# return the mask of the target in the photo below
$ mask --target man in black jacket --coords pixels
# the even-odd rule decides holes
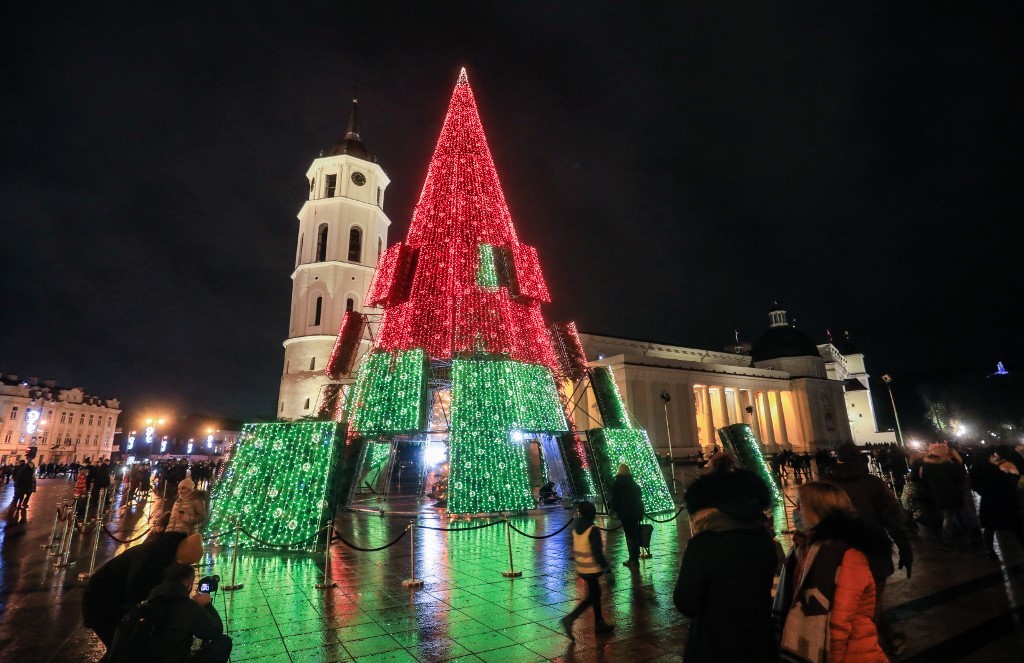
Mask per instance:
[[[152,536],[140,545],[130,548],[110,560],[98,569],[88,581],[82,597],[82,615],[85,626],[94,630],[104,645],[110,648],[119,623],[135,604],[143,600],[161,581],[162,575],[169,565],[176,561],[179,546],[185,537],[183,533],[167,533]],[[197,557],[186,561],[199,561]]]
[[[110,654],[111,663],[145,660],[148,663],[174,663],[184,661],[200,661],[206,663],[227,663],[232,646],[232,639],[224,634],[222,623],[209,594],[197,593],[190,598],[190,593],[195,581],[195,570],[188,564],[174,564],[164,573],[164,581],[150,592],[146,604],[135,611],[146,611],[149,621],[148,625],[139,612],[130,614],[118,629]],[[193,638],[197,638],[204,643],[197,651],[192,651]]]

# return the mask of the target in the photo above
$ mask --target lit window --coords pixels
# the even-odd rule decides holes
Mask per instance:
[[[334,197],[335,195],[337,180],[337,174],[331,174],[326,176],[326,191],[325,193],[326,197]]]
[[[317,246],[317,254],[316,261],[326,261],[328,234],[328,224],[321,224],[318,229]]]
[[[348,261],[359,262],[361,258],[362,246],[361,248],[362,233],[361,229],[357,227],[353,227],[350,231],[348,255]]]

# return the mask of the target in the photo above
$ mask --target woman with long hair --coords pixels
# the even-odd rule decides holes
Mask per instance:
[[[865,525],[858,517],[846,493],[832,484],[814,481],[804,484],[798,489],[799,503],[793,514],[794,522],[800,533],[794,537],[794,547],[784,564],[773,608],[777,623],[781,627],[780,660],[805,663],[884,663],[888,660],[879,643],[876,625],[873,620],[875,609],[875,587],[867,557],[892,549],[888,538]]]

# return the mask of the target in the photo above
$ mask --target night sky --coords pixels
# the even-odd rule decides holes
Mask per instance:
[[[589,3],[311,3],[226,3],[24,3],[4,11],[1,123],[0,242],[4,263],[0,371],[77,385],[135,410],[196,411],[239,417],[273,416],[287,332],[298,211],[307,195],[306,168],[343,133],[353,90],[358,85],[363,139],[392,179],[385,201],[393,243],[404,238],[460,66],[466,66],[520,238],[537,247],[555,301],[544,310],[548,321],[574,320],[586,331],[721,349],[737,331],[751,341],[768,326],[767,310],[776,298],[818,343],[849,329],[875,375],[935,369],[993,371],[997,360],[1024,372],[1019,336],[1022,142],[1021,9],[964,4],[957,10],[890,2],[854,8],[818,3]]]

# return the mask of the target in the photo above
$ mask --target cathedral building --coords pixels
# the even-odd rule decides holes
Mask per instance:
[[[333,382],[324,372],[346,309],[373,315],[375,310],[365,306],[365,296],[380,256],[387,244],[390,221],[383,210],[384,195],[390,180],[360,138],[357,101],[353,100],[347,130],[328,155],[314,159],[306,174],[309,185],[308,199],[299,212],[288,338],[284,341],[285,355],[276,417],[292,420],[315,414]]]
[[[849,440],[859,444],[897,441],[893,433],[877,431],[864,357],[847,343],[816,345],[807,335],[788,323],[786,311],[778,307],[769,313],[770,327],[751,345],[738,343],[728,351],[696,349],[653,342],[580,333],[580,337],[590,364],[610,367],[626,403],[640,426],[647,429],[658,454],[679,457],[691,456],[721,445],[715,430],[729,424],[747,423],[768,452],[786,449],[800,451],[832,448]],[[576,425],[582,429],[595,428],[601,423],[592,389],[586,388],[574,400]]]

